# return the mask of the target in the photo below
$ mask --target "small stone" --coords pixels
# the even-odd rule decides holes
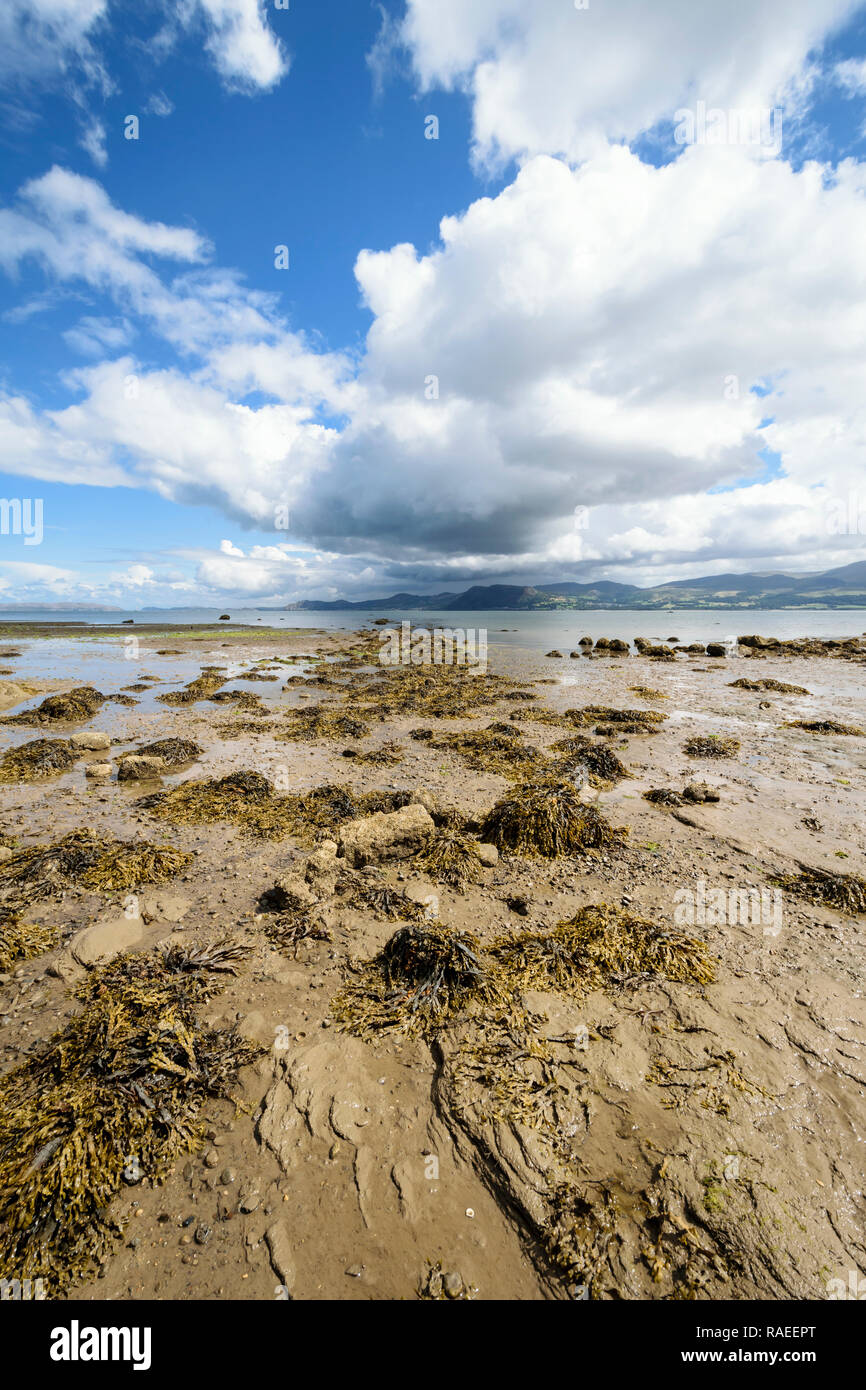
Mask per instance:
[[[363,1266],[355,1264],[346,1268],[345,1273],[348,1277],[357,1278],[361,1278],[363,1274]]]
[[[85,768],[85,776],[90,779],[103,780],[110,779],[113,769],[111,763],[98,762],[88,764]]]
[[[444,1273],[443,1280],[444,1288],[445,1292],[449,1298],[455,1299],[459,1297],[463,1290],[463,1281],[459,1272],[453,1271]]]
[[[235,1182],[236,1178],[236,1174],[234,1169],[230,1167],[226,1167],[222,1172],[220,1176],[220,1182],[224,1185],[229,1185]]]
[[[89,751],[97,751],[108,749],[111,745],[111,739],[107,733],[94,730],[86,730],[70,734],[70,743],[73,748]]]
[[[201,1224],[195,1231],[195,1242],[199,1245],[206,1245],[210,1239],[212,1232],[211,1227],[205,1224]]]
[[[211,1169],[215,1169],[218,1165],[220,1160],[219,1155],[215,1150],[211,1150],[205,1155],[204,1160],[205,1166]]]
[[[499,852],[497,847],[490,843],[482,842],[477,845],[479,857],[483,866],[488,867],[495,867],[499,861]]]

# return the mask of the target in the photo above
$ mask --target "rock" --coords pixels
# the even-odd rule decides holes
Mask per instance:
[[[340,831],[339,852],[352,867],[359,867],[388,858],[407,858],[421,849],[435,832],[434,822],[423,806],[414,803],[392,813],[377,813],[351,822]]]
[[[238,1207],[241,1214],[250,1214],[260,1206],[262,1198],[259,1178],[251,1178],[242,1188],[239,1195]]]
[[[422,787],[417,789],[412,793],[413,799],[411,804],[417,804],[423,806],[432,817],[436,815],[440,809],[439,800],[436,794],[430,788]]]
[[[600,636],[595,643],[595,649],[600,650],[609,649],[611,645],[611,640]]]
[[[758,635],[748,635],[738,637],[738,645],[760,649],[777,647],[781,645],[779,639],[775,638],[769,638]]]
[[[585,636],[579,640],[578,646],[583,647],[593,647],[593,640],[590,636]]]
[[[230,614],[221,614],[219,620],[220,621],[230,621]]]
[[[578,650],[570,651],[570,658],[574,659],[579,658],[582,654],[582,652]]]
[[[444,1273],[443,1280],[444,1291],[448,1298],[454,1299],[458,1299],[463,1291],[463,1280],[460,1274],[454,1271]]]
[[[304,877],[306,882],[319,897],[331,897],[335,891],[338,868],[337,861],[338,846],[336,842],[329,840],[321,843],[318,847],[306,860],[304,866]]]
[[[144,755],[128,755],[118,764],[118,780],[157,780],[165,769],[165,764],[161,758]]]
[[[723,644],[715,643],[708,643],[706,649],[706,655],[711,657],[722,658],[726,657],[726,648]]]
[[[105,731],[77,731],[70,735],[70,742],[73,748],[90,751],[97,751],[108,749],[111,745],[111,738]]]
[[[270,1255],[272,1265],[280,1280],[282,1285],[290,1297],[296,1280],[296,1272],[289,1232],[285,1221],[281,1220],[272,1225],[264,1234]]]
[[[720,802],[721,798],[719,791],[705,783],[690,783],[683,790],[683,798],[692,803]]]
[[[521,895],[512,895],[507,898],[506,902],[509,909],[519,915],[524,916],[528,915],[529,909],[529,904],[526,898]]]
[[[555,658],[562,659],[562,653],[555,649],[554,649],[545,654],[549,658]]]
[[[275,882],[272,897],[274,906],[281,910],[296,910],[315,905],[319,900],[318,895],[307,882],[302,870],[297,870],[283,876]]]
[[[628,643],[621,639],[612,639],[609,643],[610,651],[627,652],[630,650]]]
[[[490,868],[495,867],[499,861],[499,853],[498,849],[494,844],[486,843],[479,843],[477,847],[480,860],[483,866]]]
[[[697,642],[689,644],[687,648],[687,652],[697,655],[703,655],[706,651],[704,644]]]
[[[85,777],[95,779],[110,779],[113,769],[110,763],[101,762],[89,763],[85,768]]]

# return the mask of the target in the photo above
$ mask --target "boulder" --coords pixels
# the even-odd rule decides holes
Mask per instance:
[[[760,649],[778,647],[780,644],[779,639],[765,637],[758,635],[748,635],[738,637],[739,644],[747,647]]]
[[[359,867],[388,858],[407,858],[421,849],[435,832],[434,823],[424,806],[414,803],[399,810],[388,813],[378,813],[352,821],[340,831],[339,852],[352,867]]]
[[[583,647],[593,647],[593,639],[589,636],[585,636],[579,640],[578,646]]]
[[[89,763],[85,768],[85,774],[87,778],[102,780],[110,779],[113,770],[111,763],[101,762]]]
[[[549,658],[557,658],[562,659],[562,653],[558,650],[554,649],[545,654]]]
[[[687,652],[697,655],[702,655],[706,653],[706,649],[704,644],[697,642],[689,644],[687,648]]]
[[[711,657],[722,658],[726,657],[727,653],[726,647],[722,644],[716,643],[708,643],[706,649],[706,655]]]
[[[628,643],[621,639],[612,639],[609,643],[610,650],[620,652],[628,652],[630,649]]]
[[[151,780],[159,778],[165,769],[165,763],[161,758],[145,755],[128,755],[118,764],[118,780]]]
[[[70,740],[71,746],[75,749],[91,751],[100,751],[110,748],[111,740],[107,733],[93,730],[71,733]]]
[[[610,639],[603,637],[599,637],[595,643],[595,649],[608,649],[611,645]]]
[[[488,843],[479,843],[477,846],[479,857],[483,866],[490,868],[495,867],[499,861],[499,853],[498,849],[494,844]]]

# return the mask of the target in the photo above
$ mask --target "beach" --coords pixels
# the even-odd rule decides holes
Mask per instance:
[[[114,1227],[87,1264],[87,1224],[67,1233],[51,1211],[83,1112],[67,1117],[32,1155],[0,1153],[37,1215],[38,1236],[6,1232],[7,1277],[45,1278],[57,1296],[90,1299],[819,1299],[864,1264],[862,1172],[866,1022],[863,988],[866,757],[863,622],[846,621],[803,654],[781,645],[734,644],[722,658],[676,649],[681,614],[634,616],[656,655],[577,644],[582,615],[572,613],[574,645],[553,656],[489,632],[487,671],[379,665],[377,628],[121,625],[72,635],[57,624],[5,624],[0,642],[3,755],[37,739],[64,740],[66,766],[42,776],[2,779],[0,905],[24,944],[0,975],[0,1085],[52,1048],[52,1039],[127,985],[109,971],[125,958],[177,948],[194,974],[196,948],[237,947],[190,1008],[198,1026],[227,1044],[224,1094],[204,1094],[182,1143],[177,1110],[152,1105],[145,1069],[123,1091],[151,1159],[114,1151],[98,1211]],[[164,846],[188,858],[158,880],[96,890],[71,869],[36,893],[7,873],[19,854],[84,829],[111,844]],[[502,801],[553,778],[584,829],[558,853],[512,847]],[[409,975],[401,987],[390,942],[405,930],[459,946],[465,971],[449,994]],[[33,717],[41,701],[84,686],[101,697],[83,718]],[[437,873],[431,845],[457,840],[468,870]],[[199,750],[175,763],[141,751],[168,739]],[[732,615],[730,632],[761,633],[761,614]],[[22,922],[47,932],[48,949],[28,953]],[[809,615],[786,615],[791,637],[811,631]],[[25,1091],[10,1087],[3,1108],[8,1126]],[[219,784],[199,797],[178,795],[207,779]]]

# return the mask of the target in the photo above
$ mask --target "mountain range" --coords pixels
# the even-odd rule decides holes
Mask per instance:
[[[816,574],[722,574],[646,587],[603,581],[591,583],[563,582],[529,586],[507,585],[475,585],[460,593],[450,591],[424,595],[405,592],[353,602],[346,600],[306,600],[287,605],[287,609],[311,611],[434,610],[438,611],[541,610],[603,610],[726,609],[737,610],[795,608],[801,609],[866,608],[866,561],[861,561]]]

